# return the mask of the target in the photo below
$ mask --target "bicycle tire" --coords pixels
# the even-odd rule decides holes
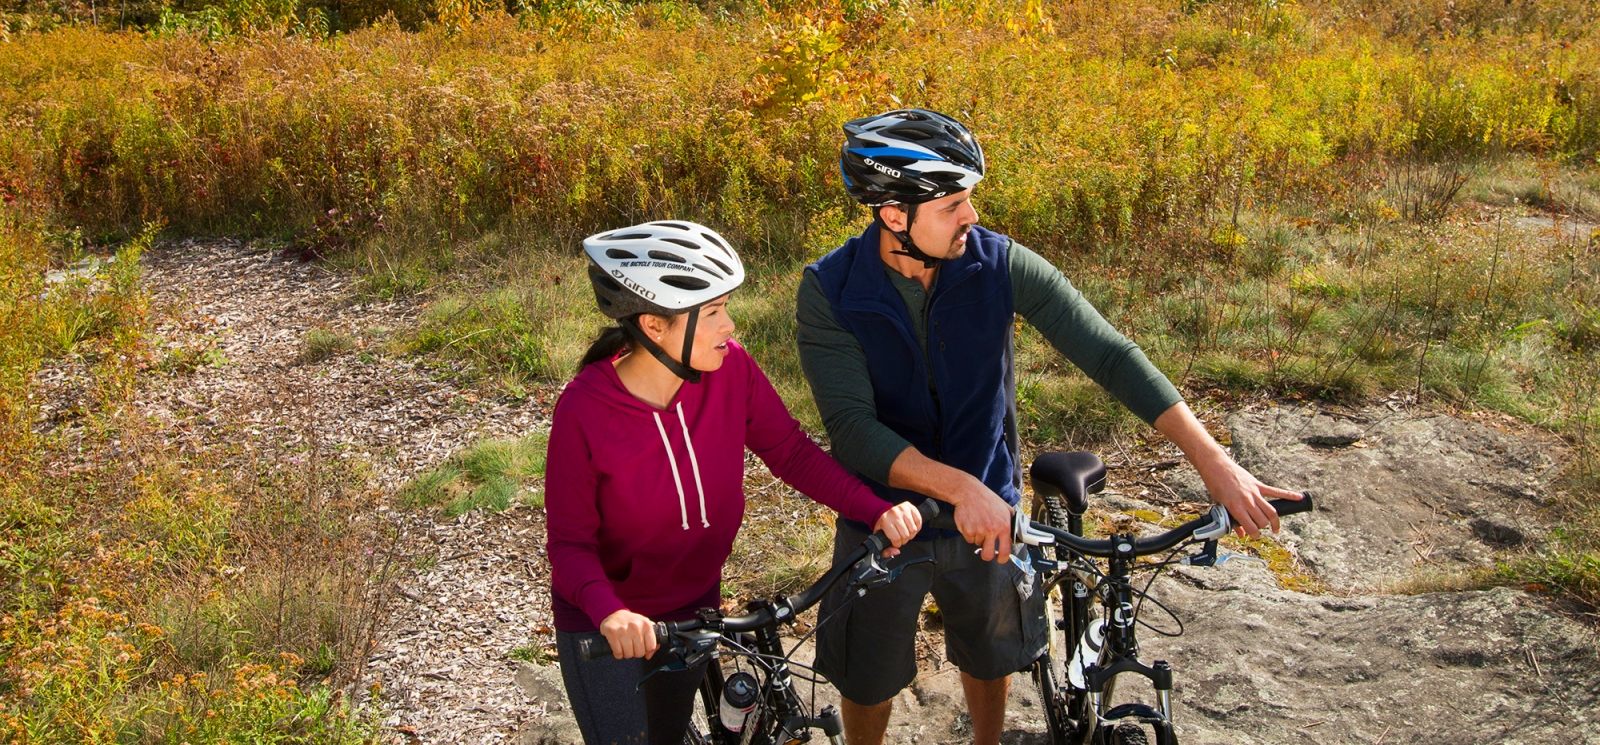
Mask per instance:
[[[1110,745],[1149,745],[1149,739],[1142,726],[1129,722],[1125,722],[1116,726],[1110,737]]]
[[[1038,689],[1047,726],[1047,734],[1052,745],[1069,745],[1081,741],[1082,711],[1073,711],[1076,697],[1062,692],[1066,683],[1066,665],[1077,642],[1077,631],[1068,627],[1066,600],[1061,585],[1057,584],[1045,599],[1047,645],[1044,653],[1031,666],[1032,677]],[[1056,496],[1036,496],[1032,510],[1034,519],[1065,530],[1067,524],[1067,513]],[[1058,552],[1054,558],[1064,558]]]

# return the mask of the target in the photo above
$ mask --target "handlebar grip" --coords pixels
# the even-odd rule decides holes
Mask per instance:
[[[1269,500],[1269,504],[1274,508],[1279,516],[1285,516],[1313,511],[1313,494],[1309,492],[1303,492],[1303,499],[1297,501],[1282,499]]]
[[[940,515],[940,507],[934,499],[926,499],[917,505],[917,509],[921,517],[924,529]],[[868,551],[872,553],[880,553],[891,546],[889,538],[881,531],[876,531],[867,541]]]
[[[587,661],[609,656],[614,653],[608,640],[603,636],[593,636],[577,640],[580,659]],[[662,622],[655,622],[653,627],[658,646],[666,645],[670,635],[667,625]]]
[[[597,636],[590,638],[583,638],[578,640],[579,655],[582,660],[587,661],[612,655],[612,650],[608,640],[602,636]]]

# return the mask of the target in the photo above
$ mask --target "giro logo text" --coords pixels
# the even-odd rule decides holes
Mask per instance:
[[[871,158],[864,158],[866,164],[887,175],[894,178],[901,178],[902,174],[900,170],[889,167],[876,161]]]
[[[613,269],[612,273],[624,286],[649,300],[655,300],[656,296],[653,292],[641,286],[627,277],[618,270]]]

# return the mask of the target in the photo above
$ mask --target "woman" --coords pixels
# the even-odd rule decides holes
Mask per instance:
[[[727,295],[744,280],[743,264],[720,236],[694,223],[663,220],[586,238],[590,276],[601,311],[619,322],[596,339],[556,405],[547,461],[546,502],[554,611],[560,666],[574,713],[587,743],[681,743],[703,669],[656,673],[634,692],[645,673],[671,661],[652,634],[652,622],[691,619],[699,608],[721,605],[721,572],[743,517],[744,449],[749,448],[789,485],[846,516],[876,526],[898,547],[920,530],[920,517],[910,505],[889,506],[843,470],[804,435],[758,366],[731,337],[735,327],[726,310]],[[597,632],[609,641],[615,657],[583,662],[577,655],[577,640]]]

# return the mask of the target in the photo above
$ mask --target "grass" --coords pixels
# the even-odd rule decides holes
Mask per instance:
[[[1506,562],[1493,581],[1535,582],[1598,604],[1600,333],[1600,261],[1593,236],[1536,228],[1536,221],[1593,222],[1600,199],[1600,40],[1593,3],[1553,0],[1301,4],[1290,2],[1035,3],[1007,0],[771,2],[754,6],[561,0],[511,14],[473,2],[375,2],[336,17],[309,2],[126,4],[118,10],[42,0],[0,11],[0,287],[0,619],[0,732],[37,742],[357,740],[368,730],[349,704],[368,588],[383,537],[359,533],[358,477],[307,451],[298,467],[240,467],[245,450],[200,458],[161,446],[146,424],[120,417],[144,377],[225,362],[199,349],[154,359],[135,262],[119,260],[54,286],[43,279],[115,244],[133,258],[154,234],[263,236],[357,273],[370,299],[419,298],[428,305],[419,330],[393,344],[410,355],[457,360],[515,394],[563,380],[599,326],[576,247],[584,234],[657,217],[700,220],[736,242],[751,273],[731,310],[745,342],[808,430],[821,431],[794,358],[792,301],[799,268],[863,227],[866,213],[843,198],[834,163],[840,121],[904,103],[944,110],[969,122],[983,140],[991,171],[975,198],[985,223],[1045,255],[1192,397],[1359,401],[1398,392],[1432,406],[1508,411],[1567,436],[1575,449],[1556,508],[1563,525],[1544,552]],[[1024,326],[1017,339],[1023,431],[1031,447],[1079,447],[1141,427]],[[446,512],[508,504],[537,480],[538,447],[525,441],[476,445],[408,486],[405,498]],[[806,518],[795,531],[749,526],[729,581],[764,593],[794,588],[826,553],[826,526]],[[36,434],[34,371],[59,359],[94,370],[81,444]],[[304,340],[310,358],[342,353],[352,341],[324,328]],[[51,469],[81,452],[139,468]]]
[[[301,350],[296,360],[302,364],[316,364],[353,350],[357,342],[351,335],[320,327],[309,329],[302,338]]]
[[[1283,589],[1304,593],[1325,593],[1327,588],[1320,578],[1305,569],[1292,552],[1264,533],[1260,538],[1240,537],[1236,535],[1226,537],[1222,542],[1223,547],[1245,555],[1261,559]]]
[[[724,570],[723,590],[725,598],[737,599],[766,598],[798,592],[808,586],[828,568],[831,561],[834,530],[832,512],[800,495],[774,479],[764,484],[747,484],[748,503],[746,520]]]
[[[139,256],[155,238],[153,229],[115,249],[113,261],[78,262],[86,247],[73,236],[54,233],[14,210],[0,215],[0,400],[0,600],[0,741],[29,743],[298,741],[337,743],[366,741],[375,729],[350,700],[375,616],[368,580],[382,575],[353,503],[360,474],[302,451],[298,469],[263,460],[248,437],[191,449],[130,408],[145,376],[167,374],[149,341],[150,307],[140,281]],[[63,357],[85,366],[89,396],[74,429],[34,432],[34,371]],[[47,290],[41,288],[53,254],[67,266],[92,267]],[[56,318],[92,317],[65,339]]]
[[[497,511],[506,509],[517,501],[537,507],[543,507],[543,492],[529,491],[528,484],[542,478],[544,473],[547,435],[537,434],[514,440],[488,440],[477,442],[451,457],[447,463],[418,475],[401,490],[400,499],[408,507],[436,507],[452,517],[474,509]]]
[[[557,661],[553,644],[547,643],[531,642],[511,650],[508,655],[510,659],[528,662],[540,666],[551,666]]]

